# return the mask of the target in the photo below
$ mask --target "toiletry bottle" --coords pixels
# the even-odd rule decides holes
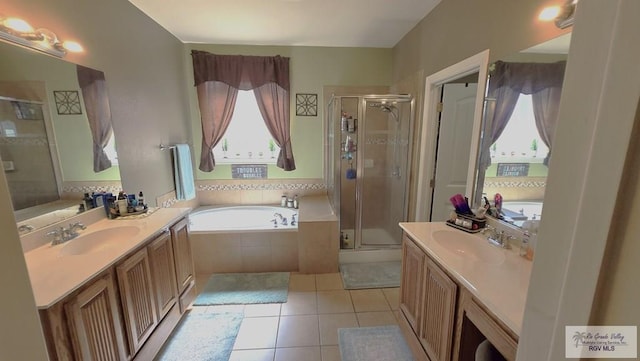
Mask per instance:
[[[293,201],[293,208],[298,209],[299,204],[298,200],[298,196],[296,195],[295,194]]]
[[[88,210],[92,208],[93,208],[93,200],[89,194],[90,193],[84,193],[83,201],[84,209],[84,210]]]
[[[529,251],[529,232],[525,230],[523,234],[519,252],[519,255],[526,258]]]
[[[287,205],[287,199],[286,195],[282,195],[281,200],[281,207],[286,207]]]
[[[138,197],[138,205],[144,206],[145,202],[144,204],[144,196],[142,191],[140,191]]]
[[[293,208],[294,205],[293,200],[294,199],[288,198],[287,200],[286,207],[289,208]]]

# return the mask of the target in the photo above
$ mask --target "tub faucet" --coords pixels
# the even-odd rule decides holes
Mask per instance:
[[[282,214],[280,213],[276,213],[274,214],[275,220],[274,218],[275,223],[273,224],[277,224],[277,222],[278,222],[283,225],[288,225],[287,218],[282,216]]]

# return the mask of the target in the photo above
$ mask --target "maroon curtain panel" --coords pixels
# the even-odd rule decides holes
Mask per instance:
[[[104,151],[113,133],[112,122],[112,118],[104,73],[93,69],[78,65],[76,66],[78,82],[83,96],[84,104],[93,140],[93,170],[97,173],[109,168],[113,165]]]
[[[193,59],[194,79],[197,90],[203,133],[201,162],[199,169],[209,172],[215,167],[215,161],[211,150],[219,142],[227,128],[232,117],[238,90],[253,90],[262,116],[268,129],[281,149],[276,165],[286,171],[294,170],[295,166],[290,137],[290,105],[289,58],[278,56],[272,57],[212,54],[204,51],[193,50],[191,54]]]

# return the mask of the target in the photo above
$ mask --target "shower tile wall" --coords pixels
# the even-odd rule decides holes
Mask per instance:
[[[2,122],[2,131],[0,135],[0,157],[3,162],[3,166],[9,187],[11,191],[14,209],[20,209],[54,201],[59,198],[48,141],[40,105],[27,106],[4,100],[0,100],[0,122]],[[19,117],[20,107],[32,115]]]

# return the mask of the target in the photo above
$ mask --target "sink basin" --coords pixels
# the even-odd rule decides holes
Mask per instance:
[[[505,258],[504,253],[498,249],[488,245],[482,244],[482,239],[459,231],[451,230],[439,230],[432,233],[434,240],[440,245],[448,251],[463,257],[466,257],[472,260],[492,264],[499,264],[503,262]]]
[[[60,255],[81,255],[99,252],[107,250],[113,247],[118,241],[134,236],[140,232],[139,228],[134,226],[123,226],[105,229],[83,234],[65,244],[60,250]]]

